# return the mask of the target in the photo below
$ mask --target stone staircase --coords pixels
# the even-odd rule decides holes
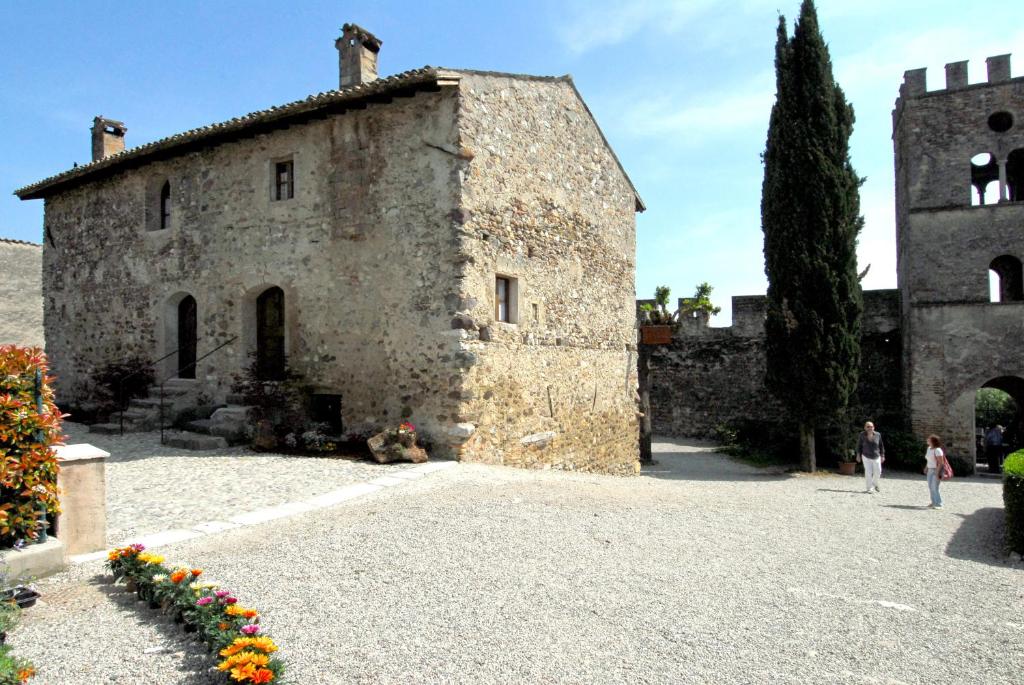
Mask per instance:
[[[190,396],[195,384],[195,380],[185,379],[171,379],[165,383],[162,389],[157,386],[150,387],[147,398],[131,399],[123,415],[124,432],[145,432],[160,428],[161,405],[163,405],[163,420],[165,428],[172,425],[178,411],[189,403]],[[89,427],[89,432],[103,434],[121,434],[121,418],[119,414],[113,414],[109,423],[94,424]]]

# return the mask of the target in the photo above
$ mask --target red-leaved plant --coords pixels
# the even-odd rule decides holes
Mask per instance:
[[[54,403],[45,353],[39,348],[0,344],[0,548],[10,547],[23,541],[35,540],[39,535],[40,520],[44,513],[55,514],[59,512],[57,477],[59,467],[53,447],[62,443],[61,414]]]

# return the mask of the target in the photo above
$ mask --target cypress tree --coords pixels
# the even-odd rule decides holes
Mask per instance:
[[[859,204],[859,179],[849,159],[849,139],[855,119],[852,108],[834,80],[828,49],[820,33],[814,1],[804,0],[792,39],[788,38],[785,17],[779,16],[776,52],[777,98],[772,110],[765,152],[761,210],[766,274],[768,281],[766,331],[767,385],[786,407],[799,432],[802,469],[815,470],[814,430],[840,417],[856,387],[860,360],[860,319],[863,307],[856,265],[857,236],[863,224]]]

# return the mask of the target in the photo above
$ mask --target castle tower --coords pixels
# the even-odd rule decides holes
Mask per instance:
[[[950,454],[975,462],[974,402],[977,389],[994,386],[1010,394],[1024,409],[1024,192],[1024,77],[1011,78],[1009,54],[987,59],[988,82],[968,84],[966,61],[946,64],[945,89],[927,91],[925,69],[907,71],[893,112],[898,268],[904,350],[904,399],[913,432],[923,437],[935,432],[946,441]],[[1013,428],[1024,443],[1020,412]],[[996,284],[990,297],[990,277]]]

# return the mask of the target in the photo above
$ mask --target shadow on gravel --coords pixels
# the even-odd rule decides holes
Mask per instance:
[[[152,646],[162,648],[162,651],[152,655],[181,653],[178,663],[182,678],[181,682],[190,685],[216,685],[225,682],[221,673],[209,670],[216,665],[216,661],[203,644],[193,639],[161,612],[150,608],[147,604],[139,600],[136,594],[126,590],[124,586],[111,584],[109,575],[97,574],[88,581],[99,588],[126,619],[138,623],[147,623],[155,626],[164,638],[161,644]]]
[[[905,510],[925,511],[930,509],[930,507],[926,505],[883,505],[887,508],[891,508]]]
[[[946,556],[1002,567],[1007,565],[1004,546],[1005,523],[1004,510],[995,506],[977,510],[969,515],[955,514],[963,520],[946,547]]]
[[[866,494],[863,488],[840,489],[818,488],[816,492],[821,492],[836,493],[852,495],[866,495]]]
[[[652,442],[652,456],[656,463],[642,466],[641,475],[665,480],[718,481],[750,481],[785,480],[791,478],[790,474],[779,468],[758,468],[738,462],[728,456],[714,451],[716,446],[712,443],[696,440],[687,440],[656,437]]]

